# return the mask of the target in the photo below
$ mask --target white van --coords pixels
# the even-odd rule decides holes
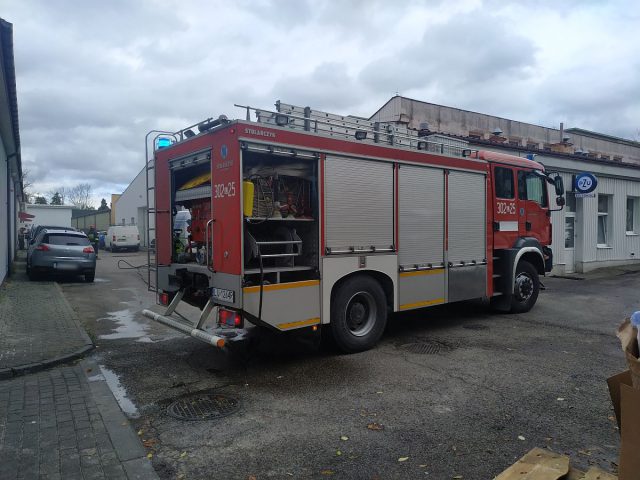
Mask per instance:
[[[122,226],[118,225],[116,226],[109,226],[105,240],[105,248],[113,252],[120,250],[130,249],[135,251],[139,251],[140,241],[140,237],[138,227],[134,225],[132,226]]]

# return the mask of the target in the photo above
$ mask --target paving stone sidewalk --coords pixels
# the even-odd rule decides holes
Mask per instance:
[[[153,479],[157,477],[136,434],[122,413],[95,363],[89,360],[74,366],[57,367],[47,371],[20,377],[0,382],[0,480],[32,479]]]
[[[14,273],[0,288],[0,480],[57,479],[158,479],[137,435],[121,410],[98,366],[89,358],[73,365],[68,365],[91,350],[93,345],[57,284],[52,282],[29,282],[24,271],[24,263],[19,261],[14,264]]]
[[[0,380],[20,374],[35,371],[80,357],[93,347],[91,340],[78,323],[75,313],[65,299],[59,286],[52,281],[42,282],[30,282],[24,272],[24,252],[20,252],[19,259],[14,265],[14,273],[0,288]]]

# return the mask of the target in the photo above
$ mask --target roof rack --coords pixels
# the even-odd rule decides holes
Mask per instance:
[[[278,100],[275,104],[276,111],[235,104],[235,106],[246,110],[246,120],[251,122],[251,111],[255,112],[257,122],[267,124],[315,133],[336,138],[355,139],[363,142],[389,145],[401,148],[425,151],[460,157],[468,155],[469,145],[467,141],[430,132],[426,129],[416,130],[388,122],[373,122],[363,118],[354,116],[343,116],[284,103]]]

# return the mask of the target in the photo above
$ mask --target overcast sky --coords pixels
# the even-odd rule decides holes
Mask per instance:
[[[277,99],[335,113],[369,116],[396,93],[421,100],[547,126],[578,127],[638,140],[640,129],[640,11],[637,1],[482,1],[238,0],[234,1],[102,0],[0,0],[0,16],[13,24],[23,168],[29,170],[36,193],[88,181],[94,187],[96,207],[100,198],[122,192],[144,164],[144,136],[150,129],[176,130],[211,116],[243,117],[243,112],[233,108],[234,103],[270,108]]]

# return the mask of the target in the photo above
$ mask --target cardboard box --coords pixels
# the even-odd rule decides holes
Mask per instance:
[[[617,335],[621,342],[622,349],[631,375],[631,381],[634,388],[640,389],[640,370],[639,347],[637,339],[638,331],[631,323],[628,317],[620,326],[618,330]]]
[[[620,449],[619,469],[618,474],[619,480],[640,480],[640,389],[633,388],[631,372],[629,370],[612,377],[607,380],[612,401],[621,436]]]

